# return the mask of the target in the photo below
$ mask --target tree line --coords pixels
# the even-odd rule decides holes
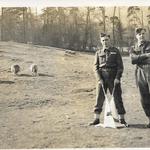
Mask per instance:
[[[131,46],[134,42],[134,32],[136,27],[141,26],[147,28],[150,37],[150,7],[146,7],[147,11],[146,24],[144,24],[143,17],[143,11],[140,7],[136,6],[131,6],[127,8],[127,13],[126,20],[127,24],[126,28],[123,24],[121,16],[121,11],[122,7],[113,7],[113,12],[111,15],[107,15],[106,11],[107,7],[51,7],[43,8],[40,14],[38,13],[37,8],[23,7],[1,7],[0,26],[0,37],[1,41],[12,41],[26,43],[30,42],[34,44],[37,44],[51,46],[76,50],[87,51],[85,50],[95,51],[96,48],[100,46],[99,37],[99,32],[106,32],[110,34],[112,38],[113,45],[120,47],[126,47]]]

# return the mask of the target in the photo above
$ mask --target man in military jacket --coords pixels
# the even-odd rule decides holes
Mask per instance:
[[[134,65],[136,64],[135,76],[136,78],[136,83],[140,93],[141,99],[141,103],[145,113],[148,118],[149,122],[147,126],[149,129],[150,127],[150,41],[146,41],[145,38],[146,29],[142,28],[137,28],[135,32],[136,32],[137,43],[131,48],[130,53],[132,64]]]
[[[100,37],[102,45],[102,49],[97,51],[95,55],[95,57],[94,70],[95,70],[98,82],[97,86],[96,105],[94,110],[95,114],[95,120],[89,125],[95,125],[100,123],[100,114],[102,111],[103,104],[105,99],[103,88],[104,87],[106,93],[108,88],[110,92],[112,95],[113,88],[115,87],[114,95],[114,99],[118,114],[119,114],[119,120],[121,124],[123,124],[127,125],[124,118],[125,110],[124,106],[123,106],[121,85],[120,80],[122,76],[123,70],[123,65],[122,58],[119,51],[116,47],[112,47],[110,41],[110,35],[104,34],[106,33],[101,33]]]

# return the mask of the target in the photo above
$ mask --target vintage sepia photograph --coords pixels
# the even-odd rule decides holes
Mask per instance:
[[[143,6],[139,5],[131,6],[119,6],[115,5],[109,6],[69,6],[65,7],[59,6],[36,7],[32,6],[9,7],[0,5],[0,10],[0,134],[0,149],[13,149],[76,148],[150,148],[150,142],[149,136],[150,132],[150,6]]]

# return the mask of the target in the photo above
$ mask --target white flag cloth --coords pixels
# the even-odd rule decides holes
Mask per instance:
[[[118,119],[118,116],[114,100],[114,95],[113,97],[114,93],[115,87],[114,88],[111,96],[111,100],[109,100],[104,89],[103,84],[102,87],[104,92],[105,98],[105,105],[104,120],[104,127],[116,128],[116,125],[114,119]]]

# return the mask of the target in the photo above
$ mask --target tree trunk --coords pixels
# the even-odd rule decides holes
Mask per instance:
[[[105,17],[105,8],[103,8],[102,11],[103,20],[104,28],[104,32],[106,32],[106,28]]]
[[[143,15],[143,11],[141,9],[141,17],[142,27],[144,27]]]
[[[4,8],[2,6],[1,11],[1,41],[5,40],[4,39]]]
[[[149,38],[150,40],[150,28],[148,24],[148,28]]]
[[[26,32],[27,26],[27,8],[25,6],[23,9],[23,37],[24,43],[27,43],[27,38],[26,34],[27,30]]]
[[[116,7],[114,7],[113,16],[113,47],[116,43],[115,36],[115,29],[114,20],[116,9]]]
[[[89,31],[88,33],[89,26],[89,22],[90,12],[90,8],[88,6],[87,11],[86,19],[85,32],[84,40],[83,47],[84,51],[85,50],[87,46],[88,38]]]
[[[122,26],[121,22],[120,11],[120,7],[118,7],[119,15],[119,46],[122,52],[123,52],[122,45],[123,38],[121,24]]]

